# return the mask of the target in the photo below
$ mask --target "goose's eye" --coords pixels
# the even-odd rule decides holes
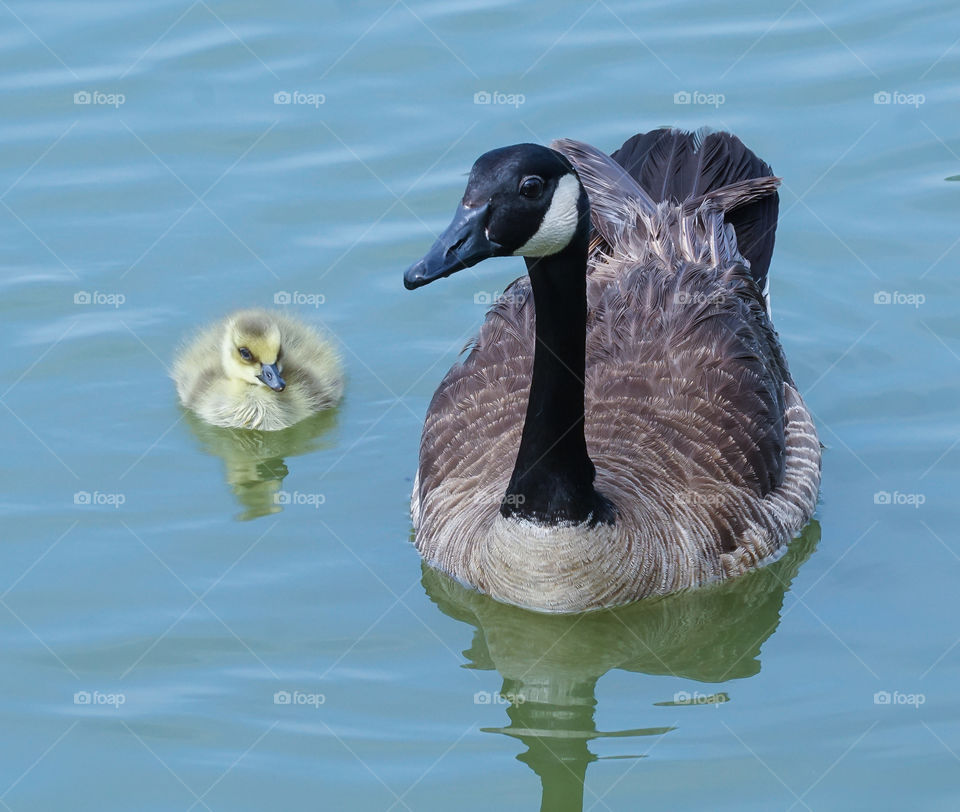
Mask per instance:
[[[536,176],[528,176],[521,181],[519,191],[522,196],[531,199],[536,199],[542,194],[543,188],[543,180]]]
[[[239,347],[238,351],[240,355],[244,360],[248,361],[252,360],[252,355],[248,348],[244,347]]]

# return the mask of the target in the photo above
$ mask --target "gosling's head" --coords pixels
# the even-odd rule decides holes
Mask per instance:
[[[489,257],[510,255],[531,258],[545,257],[561,252],[570,244],[578,230],[589,229],[589,205],[587,197],[574,168],[566,157],[553,149],[533,144],[521,144],[490,151],[479,158],[472,168],[465,192],[451,224],[440,236],[425,256],[406,271],[404,279],[406,288],[413,289],[471,266]]]
[[[281,333],[279,327],[267,314],[255,311],[246,311],[237,314],[228,321],[225,327],[222,348],[223,365],[228,377],[254,385],[262,385],[278,392],[283,391],[286,384],[281,376],[282,364],[282,354]]]

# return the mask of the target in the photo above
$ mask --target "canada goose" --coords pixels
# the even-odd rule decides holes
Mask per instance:
[[[427,562],[498,600],[546,612],[570,612],[615,605],[741,574],[778,554],[814,514],[820,479],[820,447],[813,422],[789,372],[762,293],[774,240],[778,182],[767,166],[730,133],[694,134],[662,130],[632,137],[612,158],[585,144],[561,139],[551,147],[524,144],[493,150],[476,160],[454,220],[425,256],[405,271],[405,287],[413,289],[494,256],[524,256],[528,271],[490,311],[466,359],[449,370],[427,409],[411,506],[416,546]]]
[[[209,423],[219,426],[273,431],[285,428],[339,402],[343,387],[339,361],[334,351],[318,333],[303,323],[278,312],[252,309],[237,311],[199,333],[179,354],[174,364],[173,375],[181,403]]]

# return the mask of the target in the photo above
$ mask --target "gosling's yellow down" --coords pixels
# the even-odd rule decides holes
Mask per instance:
[[[236,311],[201,332],[188,342],[175,360],[173,374],[180,402],[207,422],[218,426],[272,431],[285,428],[337,403],[342,396],[343,382],[340,361],[331,345],[314,329],[282,313],[259,309]]]

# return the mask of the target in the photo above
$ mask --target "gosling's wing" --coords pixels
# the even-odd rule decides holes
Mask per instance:
[[[196,410],[203,400],[223,377],[220,358],[219,337],[222,333],[223,323],[220,322],[202,329],[184,343],[176,354],[171,371],[181,403],[186,407]]]
[[[284,379],[295,386],[309,410],[315,411],[330,407],[339,401],[343,392],[343,376],[341,359],[330,337],[309,325],[280,313],[272,314],[281,329],[283,352],[282,359]]]

